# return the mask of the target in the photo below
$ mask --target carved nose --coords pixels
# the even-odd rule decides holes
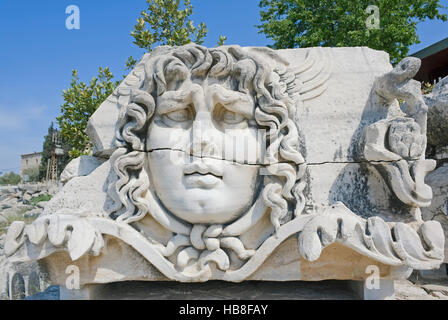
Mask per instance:
[[[203,132],[202,130],[202,134],[194,134],[193,137],[193,141],[191,145],[191,154],[198,157],[211,156],[215,155],[217,152],[217,146],[213,142],[209,134]]]
[[[217,146],[214,142],[213,135],[213,128],[210,119],[202,119],[198,118],[195,122],[193,126],[192,138],[191,149],[190,151],[192,155],[199,157],[210,156],[216,155],[218,150]]]

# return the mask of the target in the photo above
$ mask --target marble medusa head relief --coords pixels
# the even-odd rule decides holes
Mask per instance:
[[[227,46],[210,49],[192,44],[180,47],[161,47],[151,54],[145,55],[132,72],[114,92],[114,105],[118,111],[113,122],[114,134],[113,146],[107,160],[86,177],[73,178],[64,188],[74,191],[71,181],[78,181],[79,190],[89,185],[82,178],[96,179],[95,173],[107,165],[111,169],[98,192],[105,203],[103,213],[63,208],[43,215],[30,225],[17,222],[8,230],[7,254],[42,260],[57,251],[67,251],[73,261],[88,255],[99,256],[108,254],[107,239],[114,238],[127,244],[167,278],[179,281],[205,281],[211,279],[242,281],[254,274],[282,243],[295,236],[295,253],[308,261],[317,261],[325,247],[338,243],[365,257],[393,267],[430,268],[441,263],[443,256],[443,241],[440,237],[440,227],[437,223],[416,221],[417,227],[400,222],[392,226],[379,217],[362,218],[340,202],[329,204],[318,210],[307,210],[310,175],[306,159],[307,145],[300,123],[300,115],[307,111],[305,103],[326,94],[334,66],[331,50],[319,48],[307,49],[301,60],[290,64],[285,57],[270,49]],[[431,163],[407,157],[399,163],[400,171],[413,170],[414,161],[422,161],[415,166],[430,171]],[[415,123],[412,115],[391,112],[389,122],[397,117],[412,124],[407,127],[422,131],[421,114]],[[421,179],[425,173],[406,175],[406,183],[418,191],[425,187]],[[366,128],[367,136],[366,148],[376,141]],[[293,279],[300,279],[299,271],[292,269]],[[392,191],[401,190],[400,183],[393,183]],[[385,185],[396,178],[385,175]],[[52,201],[63,203],[64,195]],[[413,202],[405,205],[419,207]]]
[[[207,49],[197,46],[189,46],[166,53],[144,68],[145,75],[137,86],[120,90],[130,96],[129,104],[123,108],[116,140],[120,146],[111,156],[114,169],[120,178],[110,192],[120,209],[113,213],[117,220],[132,224],[144,231],[139,222],[148,213],[173,235],[163,253],[168,258],[173,256],[176,267],[186,270],[203,270],[209,261],[215,262],[219,270],[226,271],[233,265],[239,267],[252,257],[259,245],[284,224],[303,212],[306,164],[301,153],[302,143],[295,119],[297,101],[304,89],[299,87],[297,74],[303,74],[304,70],[273,69],[256,54],[250,54],[238,47]],[[256,226],[262,231],[261,237],[253,236],[245,240],[240,237]],[[270,223],[262,225],[261,220],[267,214]],[[325,78],[321,77],[318,86],[324,84]]]

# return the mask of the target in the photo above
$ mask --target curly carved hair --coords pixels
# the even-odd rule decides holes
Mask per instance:
[[[304,195],[306,166],[301,153],[301,138],[295,121],[297,104],[301,101],[297,93],[295,75],[285,67],[273,70],[257,53],[250,53],[237,46],[226,46],[210,49],[193,44],[180,47],[160,47],[152,55],[146,54],[133,71],[117,89],[120,112],[116,135],[117,150],[111,156],[113,168],[118,177],[117,183],[110,186],[109,193],[115,204],[110,215],[120,221],[131,223],[142,219],[149,210],[144,197],[150,186],[150,180],[144,167],[145,163],[145,141],[149,123],[156,107],[155,99],[166,91],[176,89],[176,83],[183,80],[209,77],[218,78],[234,90],[253,95],[255,99],[255,120],[260,127],[267,129],[266,136],[267,145],[265,163],[265,169],[271,174],[264,176],[264,187],[261,195],[266,206],[271,209],[270,218],[276,230],[293,214],[297,216],[302,213],[305,205]]]

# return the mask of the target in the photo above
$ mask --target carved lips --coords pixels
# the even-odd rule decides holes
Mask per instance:
[[[193,163],[187,164],[184,170],[185,179],[186,183],[192,187],[197,187],[201,188],[210,189],[214,187],[222,180],[223,174],[223,170],[218,166],[211,163],[206,163],[203,161],[194,161]]]

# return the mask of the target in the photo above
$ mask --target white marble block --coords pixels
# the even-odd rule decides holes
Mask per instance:
[[[426,174],[434,169],[435,161],[425,159],[427,107],[420,91],[420,84],[412,79],[420,67],[418,58],[406,58],[394,69],[386,53],[363,47],[347,48],[312,48],[281,50],[233,46],[210,48],[190,44],[182,47],[160,47],[143,58],[91,118],[87,130],[94,144],[94,156],[107,160],[83,159],[86,169],[75,162],[68,171],[65,186],[47,205],[43,215],[30,225],[17,221],[9,228],[5,250],[12,260],[44,260],[55,284],[66,285],[71,270],[79,270],[79,286],[131,280],[148,281],[170,280],[184,282],[266,280],[273,281],[338,279],[363,281],[369,277],[371,265],[377,267],[382,281],[407,278],[413,269],[427,270],[440,267],[444,257],[444,234],[439,222],[422,220],[421,208],[431,205],[432,190],[424,181]],[[398,100],[405,102],[401,109]]]

